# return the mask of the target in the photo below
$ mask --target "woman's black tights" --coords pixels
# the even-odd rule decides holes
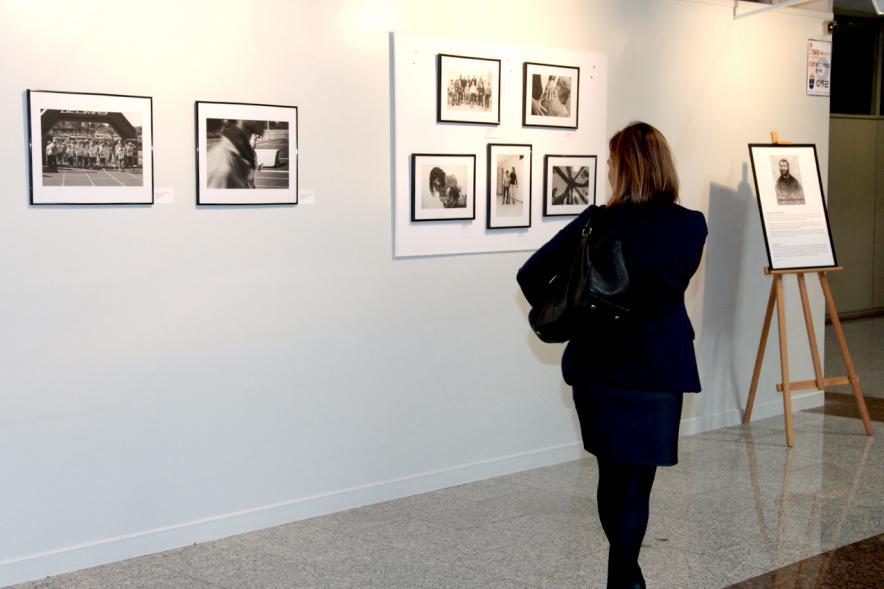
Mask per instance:
[[[647,528],[649,513],[649,499],[657,468],[656,465],[615,463],[599,458],[599,480],[597,496],[599,515],[603,529],[610,544],[608,566],[608,589],[632,588],[645,588],[638,562],[638,558],[642,542]]]

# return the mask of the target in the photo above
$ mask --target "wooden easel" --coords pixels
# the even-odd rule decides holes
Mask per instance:
[[[855,401],[867,435],[872,436],[873,430],[858,378],[854,368],[831,292],[826,273],[844,269],[839,266],[796,270],[771,270],[765,266],[764,273],[773,277],[769,300],[764,320],[746,408],[743,417],[744,425],[750,422],[774,306],[777,311],[781,374],[782,381],[776,389],[783,394],[786,440],[788,447],[794,447],[794,432],[792,420],[791,391],[814,389],[824,391],[826,386],[851,384]],[[814,380],[791,381],[789,376],[788,353],[783,290],[783,275],[793,274],[797,276],[815,376]],[[818,274],[828,310],[847,370],[848,375],[825,378],[820,360],[807,292],[805,276],[808,272]],[[774,130],[771,134],[773,144],[785,144]]]

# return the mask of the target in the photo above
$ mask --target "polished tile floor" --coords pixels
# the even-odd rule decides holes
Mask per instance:
[[[370,588],[538,588],[603,587],[607,545],[598,522],[594,497],[597,475],[594,459],[590,458],[434,492],[20,585],[18,589],[57,588]],[[650,587],[679,589],[724,587],[884,532],[884,442],[866,436],[856,419],[805,412],[795,414],[796,446],[786,448],[781,417],[681,438],[681,464],[659,471],[652,499],[652,518],[640,560]],[[789,587],[819,586],[789,583]]]

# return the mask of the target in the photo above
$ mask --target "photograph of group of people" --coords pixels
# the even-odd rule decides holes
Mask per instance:
[[[491,72],[487,70],[484,74],[480,72],[478,76],[461,74],[449,79],[448,86],[448,105],[450,110],[465,111],[479,110],[486,112],[490,110],[491,96]]]
[[[500,75],[501,61],[497,59],[490,59],[443,54],[439,54],[437,65],[437,122],[454,122],[492,124],[500,124]]]
[[[54,204],[153,204],[153,172],[152,97],[35,90],[26,92],[28,116],[30,202],[35,205]]]
[[[143,185],[143,178],[141,160],[142,149],[141,120],[139,113],[99,112],[53,109],[46,109],[41,118],[42,154],[43,171],[41,179],[42,186],[82,186],[113,187],[123,185]]]
[[[44,171],[47,175],[43,180],[51,174],[57,174],[60,168],[77,168],[93,170],[115,169],[122,172],[140,167],[140,147],[134,140],[124,141],[120,137],[106,136],[99,138],[85,139],[62,135],[51,136],[44,147]]]

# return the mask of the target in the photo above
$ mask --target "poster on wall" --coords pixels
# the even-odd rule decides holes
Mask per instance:
[[[411,179],[412,221],[471,220],[475,219],[475,166],[476,156],[472,154],[412,154],[411,163]]]
[[[579,92],[580,88],[578,67],[525,62],[523,66],[523,125],[578,129],[578,120]]]
[[[52,204],[153,204],[153,179],[152,97],[34,90],[27,90],[30,191],[30,202],[35,205]]]
[[[298,143],[297,139],[298,109],[294,106],[196,101],[196,125],[197,204],[202,205],[293,205],[298,203]]]
[[[500,121],[500,82],[501,60],[495,59],[439,54],[437,66],[437,122],[454,122],[498,125]]]
[[[487,218],[486,225],[488,229],[531,227],[532,170],[532,146],[527,144],[487,144]]]
[[[788,145],[750,144],[749,149],[770,268],[774,270],[832,267],[837,265],[824,198],[815,145]]]
[[[808,40],[807,71],[807,95],[830,97],[831,64],[832,54],[832,43],[828,41],[812,40]]]
[[[572,216],[580,214],[588,205],[595,204],[597,156],[592,155],[546,155],[544,159],[544,181],[543,212],[544,216]]]

